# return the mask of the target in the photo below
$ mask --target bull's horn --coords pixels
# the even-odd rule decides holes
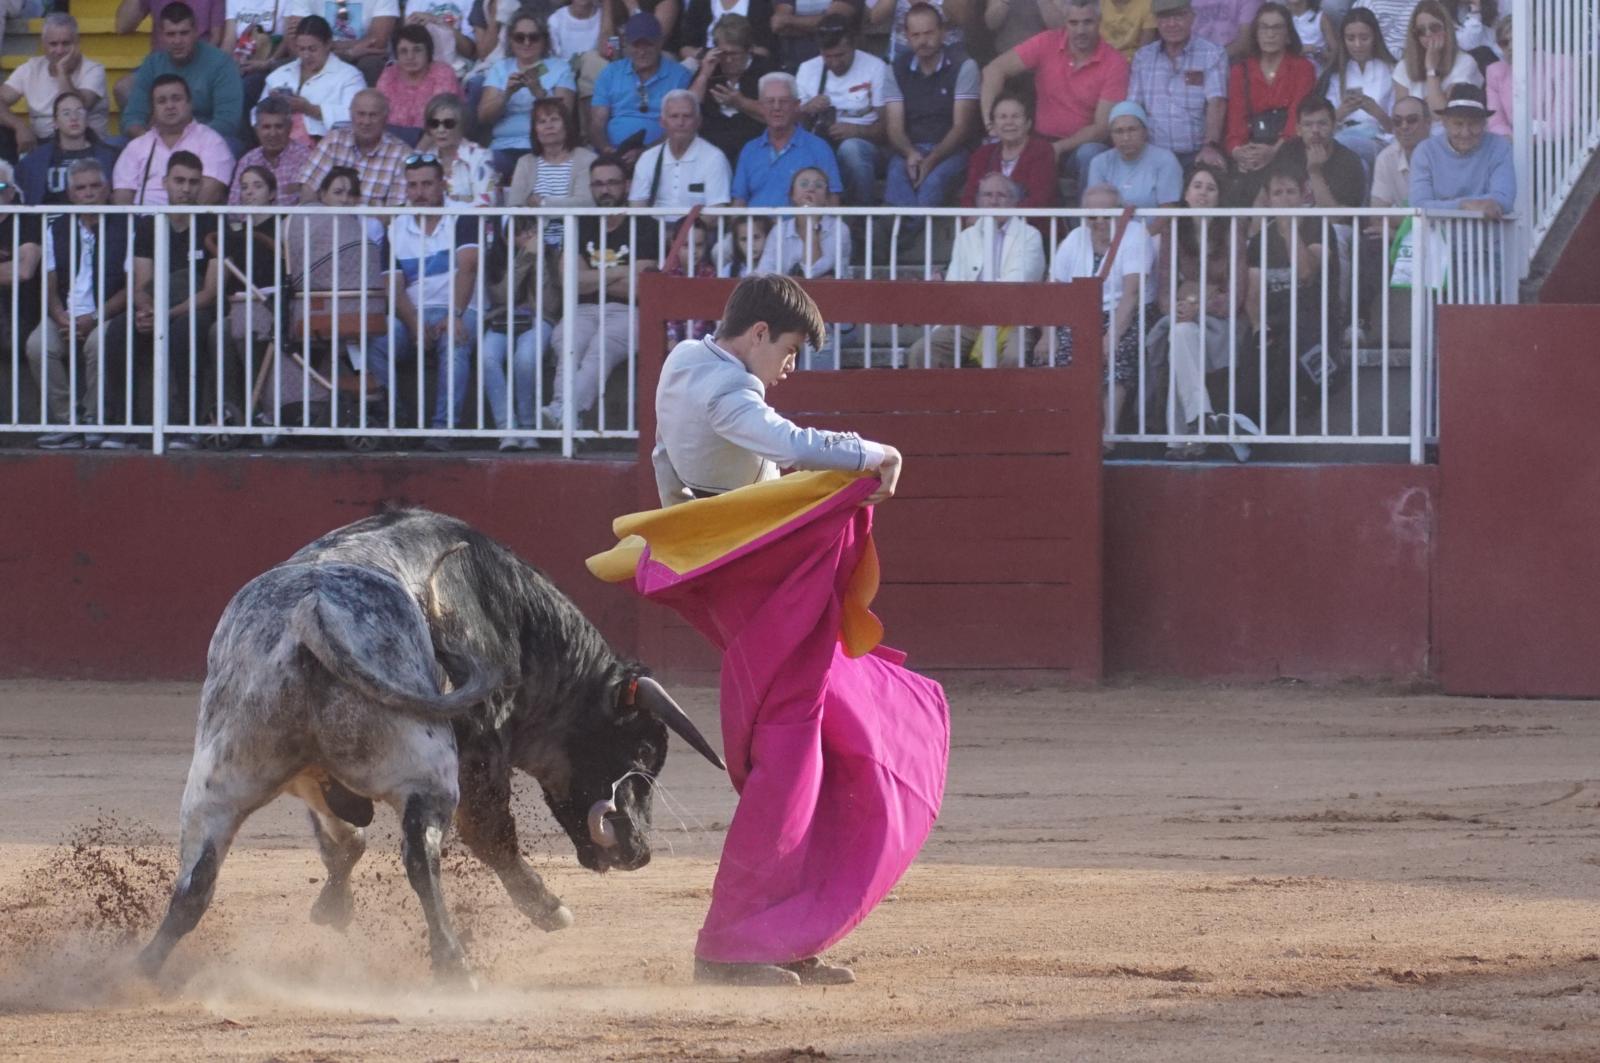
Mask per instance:
[[[595,803],[588,812],[587,823],[590,836],[596,846],[606,849],[613,848],[618,844],[614,826],[606,817],[607,813],[617,812],[615,804],[609,800],[602,800]]]
[[[652,713],[720,770],[726,771],[726,765],[684,711],[657,681],[649,677],[639,677],[637,703]]]

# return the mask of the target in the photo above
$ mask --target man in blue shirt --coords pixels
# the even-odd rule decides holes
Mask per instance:
[[[681,64],[662,55],[663,31],[656,17],[646,12],[638,12],[628,18],[622,31],[628,57],[611,62],[596,80],[590,115],[591,142],[599,154],[620,154],[631,167],[645,148],[663,139],[663,129],[660,118],[662,100],[671,90],[689,87],[691,75]]]
[[[773,72],[761,77],[759,84],[759,102],[767,122],[767,131],[746,144],[740,153],[734,174],[731,192],[733,204],[768,207],[789,205],[791,181],[796,173],[805,168],[816,168],[828,176],[829,205],[839,204],[843,186],[834,152],[827,141],[798,127],[799,95],[795,77],[783,72]]]
[[[1509,140],[1486,132],[1487,118],[1494,113],[1487,108],[1483,89],[1468,83],[1453,87],[1446,107],[1440,112],[1445,133],[1431,137],[1416,148],[1411,158],[1410,203],[1413,207],[1481,212],[1487,219],[1496,220],[1514,211],[1517,191],[1516,177]]]

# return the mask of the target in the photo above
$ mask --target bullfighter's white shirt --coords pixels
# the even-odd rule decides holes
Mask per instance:
[[[652,457],[663,507],[690,500],[697,493],[716,494],[777,477],[780,469],[863,471],[877,468],[885,458],[885,448],[854,433],[801,428],[778,413],[765,400],[765,386],[739,359],[708,338],[681,342],[665,360],[656,394],[657,437]]]

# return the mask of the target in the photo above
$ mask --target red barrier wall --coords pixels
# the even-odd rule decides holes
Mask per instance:
[[[1600,394],[1600,306],[1540,306],[1485,309],[1452,306],[1440,316],[1442,426],[1449,444],[1441,447],[1442,516],[1438,576],[1438,655],[1440,682],[1453,694],[1600,697],[1600,466],[1593,453],[1596,396]]]
[[[1107,671],[1198,678],[1408,678],[1425,676],[1429,670],[1431,553],[1434,540],[1437,469],[1426,466],[1395,465],[1186,467],[1169,465],[1115,465],[1107,468],[1105,484],[1105,630]]]
[[[582,559],[608,544],[610,517],[631,507],[637,476],[632,462],[273,455],[13,454],[0,454],[0,565],[0,674],[99,678],[183,678],[203,675],[206,646],[223,606],[242,584],[324,532],[392,505],[417,504],[461,515],[544,569],[623,648],[633,643],[634,610],[587,574]]]
[[[1595,263],[1595,249],[1600,247],[1600,197],[1590,203],[1587,211],[1570,237],[1561,255],[1540,288],[1539,300],[1542,305],[1563,304],[1600,304],[1600,272]]]

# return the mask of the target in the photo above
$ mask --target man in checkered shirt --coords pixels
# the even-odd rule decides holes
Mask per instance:
[[[1196,158],[1222,168],[1227,164],[1220,148],[1227,105],[1228,59],[1224,48],[1194,34],[1195,14],[1189,0],[1153,0],[1152,9],[1157,21],[1158,39],[1138,49],[1131,64],[1128,98],[1143,106],[1148,115],[1149,143],[1174,152],[1186,171]]]
[[[362,196],[368,206],[400,206],[405,204],[404,159],[413,149],[386,132],[388,105],[386,97],[375,89],[368,89],[356,94],[351,106],[350,127],[336,128],[319,143],[308,165],[302,184],[304,200],[314,201],[328,172],[336,166],[354,167],[360,176]]]

